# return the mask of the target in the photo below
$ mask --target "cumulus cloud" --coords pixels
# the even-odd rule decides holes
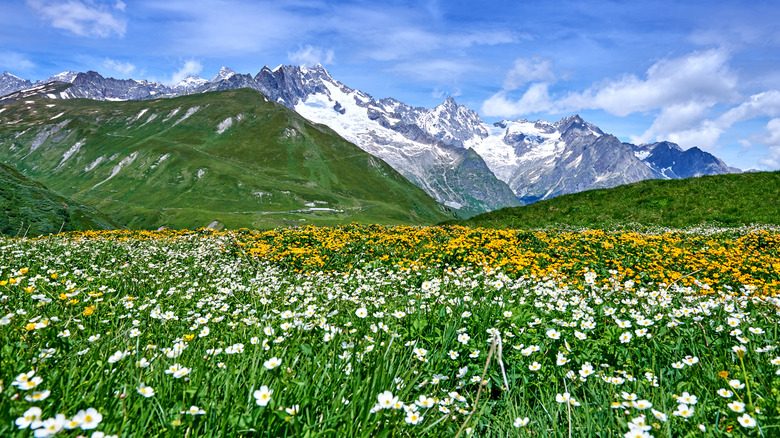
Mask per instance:
[[[660,109],[674,105],[685,105],[693,102],[707,106],[711,106],[718,102],[733,101],[738,98],[737,85],[737,75],[731,71],[728,65],[729,54],[725,50],[712,49],[692,53],[677,58],[660,60],[648,69],[644,78],[628,75],[596,85],[580,93],[572,93],[560,100],[557,105],[561,111],[575,111],[579,109],[601,109],[618,116],[624,116],[634,113]]]
[[[552,63],[549,59],[537,57],[530,58],[517,58],[514,63],[512,69],[507,73],[501,90],[483,102],[481,110],[484,115],[490,117],[510,117],[547,111],[553,107],[554,102],[549,90],[549,84],[555,80],[555,76],[552,70]],[[530,84],[520,99],[513,99],[509,96],[511,92],[528,84]]]
[[[196,76],[202,71],[203,67],[201,63],[197,61],[193,60],[187,60],[184,64],[179,70],[173,73],[168,85],[176,85],[184,79],[189,76]]]
[[[657,139],[665,139],[675,142],[685,148],[696,146],[706,150],[716,149],[717,143],[723,133],[727,131],[737,123],[759,117],[773,117],[780,116],[780,91],[772,90],[753,95],[740,104],[726,111],[716,118],[702,120],[700,116],[705,108],[701,105],[694,103],[684,106],[665,108],[655,120],[650,129],[640,136],[631,140],[638,142],[647,142]]]
[[[553,103],[548,89],[548,85],[544,83],[535,83],[530,86],[519,100],[514,100],[509,99],[506,92],[502,91],[493,95],[482,104],[481,111],[485,116],[492,117],[512,117],[518,115],[529,114],[551,110]]]
[[[334,58],[334,54],[333,50],[326,50],[322,48],[305,45],[307,46],[300,47],[298,51],[294,52],[288,52],[288,59],[293,63],[301,66],[312,67],[319,64],[324,65],[332,63]]]
[[[91,1],[87,2],[78,0],[27,0],[27,4],[42,18],[50,22],[53,27],[66,30],[81,36],[109,37],[114,34],[120,37],[124,36],[127,23],[125,19],[114,15],[109,5],[95,3]],[[123,10],[124,4],[120,1],[114,5],[115,9]]]
[[[123,76],[130,76],[137,67],[129,62],[122,62],[118,61],[108,58],[106,58],[103,63],[103,67],[112,72],[115,72]]]

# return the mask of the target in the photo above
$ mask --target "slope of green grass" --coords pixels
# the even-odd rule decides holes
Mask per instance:
[[[135,228],[196,228],[214,223],[231,228],[264,228],[302,224],[332,225],[352,222],[392,224],[432,224],[450,217],[446,209],[378,158],[372,157],[325,126],[312,124],[295,113],[252,90],[241,89],[150,101],[108,102],[38,98],[6,104],[0,116],[0,161],[13,162],[20,170],[60,192],[90,204]]]
[[[717,223],[728,226],[736,226],[744,224],[780,224],[780,171],[708,176],[678,180],[647,180],[610,189],[600,189],[562,196],[521,207],[503,209],[480,215],[463,222],[449,222],[473,226],[497,228],[541,228],[561,224],[580,227],[609,228],[633,224],[681,228],[707,223]]]
[[[119,224],[96,210],[81,203],[56,194],[41,184],[27,178],[11,167],[0,163],[0,234],[12,236],[36,236],[64,231],[87,230],[105,230],[123,228]]]

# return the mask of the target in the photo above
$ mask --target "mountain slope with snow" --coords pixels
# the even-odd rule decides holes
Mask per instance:
[[[292,109],[313,122],[326,125],[367,152],[382,159],[441,203],[460,209],[463,216],[596,188],[605,188],[652,178],[664,179],[737,172],[716,157],[695,147],[684,151],[672,143],[664,142],[638,146],[622,142],[575,115],[556,122],[517,120],[487,124],[473,111],[449,97],[436,108],[413,107],[392,98],[377,99],[366,93],[350,88],[336,80],[322,66],[308,67],[281,65],[276,68],[263,67],[255,76],[238,73],[224,66],[211,80],[189,77],[173,87],[154,82],[105,78],[95,72],[79,73],[67,72],[54,76],[62,86],[55,92],[48,92],[37,83],[33,88],[5,97],[5,101],[32,95],[34,91],[52,98],[80,97],[98,100],[139,100],[241,88],[250,88],[262,92],[268,99]],[[0,89],[19,87],[19,78],[7,74],[0,77]]]

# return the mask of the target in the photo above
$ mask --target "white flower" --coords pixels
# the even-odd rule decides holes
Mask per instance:
[[[529,365],[529,370],[532,371],[537,371],[541,368],[541,364],[537,363],[539,362],[534,361],[533,363]]]
[[[39,407],[32,407],[24,412],[23,416],[16,419],[15,422],[19,429],[24,429],[30,426],[34,422],[39,421],[41,417],[42,411]]]
[[[737,418],[738,422],[744,427],[747,428],[751,428],[756,426],[756,420],[749,415],[749,414],[746,413],[741,416]]]
[[[687,392],[683,392],[682,396],[677,396],[676,399],[679,404],[695,405],[698,401],[696,396],[692,395]]]
[[[727,405],[733,412],[738,413],[743,413],[745,410],[745,403],[737,401],[735,401],[727,404]]]
[[[121,360],[127,356],[129,352],[117,351],[109,357],[107,361],[108,363],[112,364],[117,362]]]
[[[355,313],[359,318],[366,318],[368,314],[367,309],[364,307],[360,307],[362,308],[358,308]]]
[[[268,388],[265,384],[258,390],[254,391],[253,396],[256,400],[257,405],[262,406],[266,406],[271,401],[271,397],[273,393],[273,390]]]
[[[155,395],[154,389],[151,387],[147,386],[143,383],[142,382],[138,388],[137,387],[137,392],[141,395],[147,398],[149,398]]]
[[[733,379],[728,381],[729,385],[729,386],[734,389],[742,389],[746,386],[737,379]]]
[[[55,418],[51,418],[44,420],[34,432],[34,435],[36,438],[53,436],[63,430],[65,422],[67,421],[64,414],[57,414]],[[35,428],[35,425],[31,426]]]
[[[460,335],[459,333],[457,340],[464,345],[466,345],[470,339],[470,336],[466,333],[461,333]]]
[[[189,409],[185,411],[181,411],[182,414],[195,415],[203,415],[206,413],[205,410],[193,405]]]
[[[728,398],[732,397],[733,393],[732,391],[722,388],[717,391],[718,395],[719,395],[724,398]]]
[[[395,398],[390,391],[384,391],[377,396],[378,401],[378,405],[383,409],[388,409],[393,407],[399,400],[397,396]]]
[[[272,357],[272,358],[264,362],[264,367],[269,370],[271,370],[277,367],[281,364],[281,360],[280,359],[276,357]]]
[[[89,408],[85,411],[81,410],[73,417],[73,421],[78,421],[82,430],[87,430],[94,429],[102,420],[102,414],[93,408]]]
[[[420,414],[415,411],[409,411],[408,410],[406,420],[405,418],[406,423],[414,425],[418,424],[419,422],[423,420],[423,418]]]
[[[694,408],[689,406],[685,404],[679,404],[676,411],[673,412],[673,415],[685,418],[689,418],[693,416],[694,412]]]
[[[523,418],[517,417],[514,421],[513,426],[517,428],[523,427],[527,425],[529,422],[529,418],[527,417]]]

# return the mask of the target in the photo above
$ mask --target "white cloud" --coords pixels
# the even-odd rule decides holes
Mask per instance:
[[[706,150],[714,150],[721,135],[730,129],[734,124],[759,117],[775,117],[780,115],[780,91],[771,90],[750,96],[746,101],[728,110],[715,119],[701,120],[700,115],[707,109],[694,103],[684,106],[674,106],[663,109],[649,130],[640,136],[631,141],[644,142],[663,139],[677,143],[684,148],[696,146]]]
[[[710,105],[702,102],[691,101],[671,105],[662,109],[660,113],[655,119],[650,128],[640,135],[631,137],[631,141],[635,143],[646,143],[658,137],[664,137],[669,133],[687,130],[692,126],[696,126],[705,118]]]
[[[123,76],[127,76],[129,77],[136,68],[136,66],[128,62],[122,62],[118,61],[108,58],[106,58],[103,63],[103,67],[112,72],[120,73]]]
[[[126,8],[126,4],[121,0],[117,0],[114,7],[119,10],[124,12]]]
[[[110,37],[113,33],[120,37],[125,35],[127,22],[122,18],[114,16],[107,5],[97,4],[92,1],[68,0],[27,0],[27,4],[42,18],[50,22],[53,27],[66,30],[81,36]]]
[[[637,112],[643,112],[661,109],[674,105],[686,105],[692,102],[710,106],[720,102],[734,101],[738,96],[737,87],[738,83],[736,74],[731,71],[727,63],[729,56],[725,50],[713,49],[704,51],[698,51],[677,58],[661,60],[649,68],[644,79],[631,74],[596,85],[580,93],[571,93],[556,103],[560,112],[569,112],[581,109],[601,109],[618,116],[624,116]]]
[[[549,92],[547,83],[535,83],[531,85],[520,99],[515,101],[508,99],[505,91],[501,91],[495,94],[485,101],[481,108],[482,114],[489,117],[510,117],[546,111],[552,108],[553,104]]]
[[[774,118],[768,122],[765,128],[765,134],[759,138],[759,141],[766,145],[769,151],[768,155],[764,156],[759,160],[759,164],[767,168],[776,170],[780,169],[780,118]]]
[[[171,80],[169,81],[169,85],[176,85],[184,79],[189,76],[196,76],[202,71],[203,67],[201,63],[197,61],[193,60],[187,60],[182,68],[172,74]]]
[[[552,71],[552,65],[551,60],[537,57],[531,58],[517,58],[512,69],[508,72],[504,81],[503,89],[509,91],[514,90],[528,83],[538,81],[547,82],[552,81],[555,77]]]
[[[35,68],[35,64],[26,57],[26,56],[16,52],[0,52],[0,71],[8,71],[12,73],[17,72],[24,72],[29,71]]]
[[[319,64],[324,65],[332,63],[334,58],[334,54],[333,50],[325,50],[318,47],[314,47],[310,45],[305,45],[307,46],[300,47],[298,51],[294,52],[288,52],[288,59],[294,64],[302,66],[311,67],[315,66]]]

